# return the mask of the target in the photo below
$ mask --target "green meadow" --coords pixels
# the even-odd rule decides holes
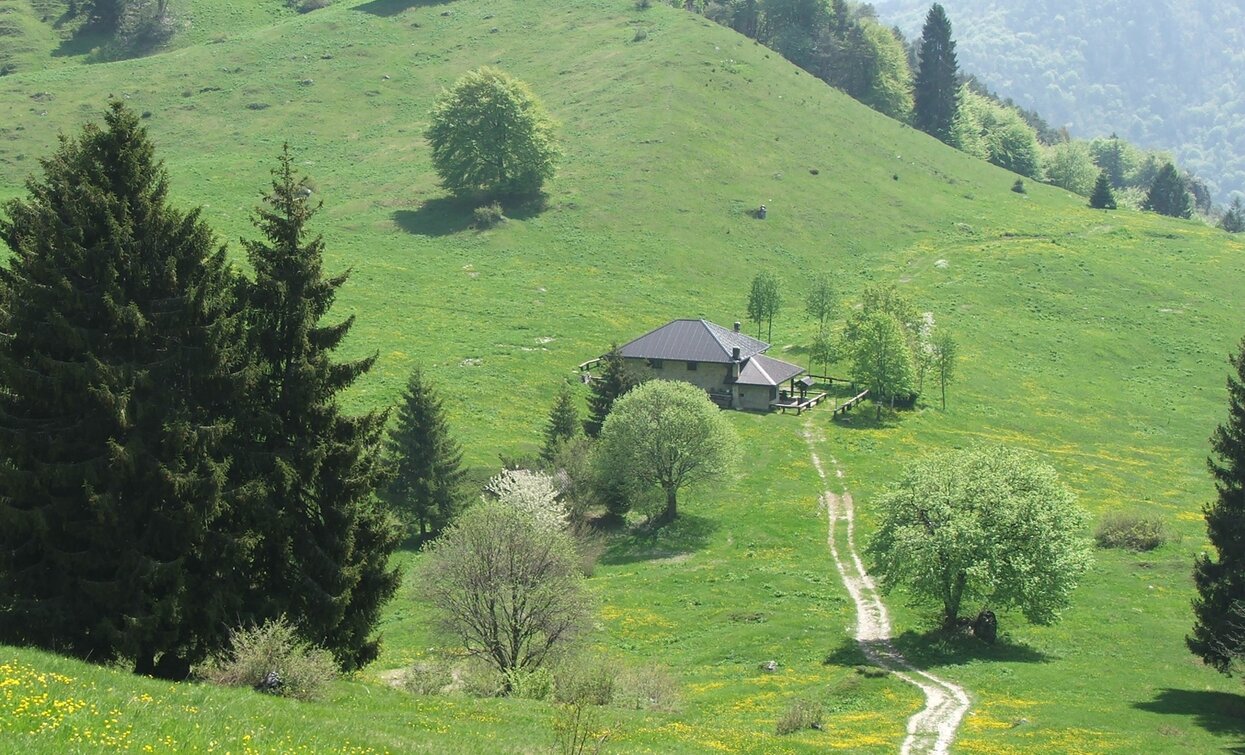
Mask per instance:
[[[106,64],[48,20],[65,4],[21,0],[0,7],[0,22],[17,19],[21,66],[0,81],[0,198],[17,196],[40,159],[118,96],[143,116],[169,170],[176,202],[201,211],[243,265],[239,243],[284,141],[320,197],[328,269],[353,269],[334,314],[359,318],[343,356],[379,353],[377,366],[348,398],[355,409],[392,405],[416,363],[438,383],[470,465],[488,475],[504,456],[533,453],[556,390],[578,364],[675,317],[742,320],[751,276],[766,269],[782,278],[787,305],[775,323],[773,355],[801,362],[815,329],[798,305],[812,273],[830,273],[847,309],[865,283],[893,283],[959,339],[962,354],[944,413],[929,386],[919,408],[874,420],[871,406],[834,421],[826,406],[803,416],[729,414],[745,443],[744,460],[732,484],[686,496],[678,522],[657,532],[615,533],[590,583],[601,607],[587,649],[624,667],[662,666],[677,681],[679,704],[666,711],[603,710],[613,752],[894,752],[922,698],[901,680],[857,674],[853,607],[830,561],[807,431],[823,460],[836,459],[867,537],[873,499],[905,462],[926,451],[994,440],[1042,452],[1095,517],[1122,510],[1159,514],[1178,537],[1150,554],[1101,550],[1061,624],[1039,628],[1002,613],[998,646],[939,640],[930,614],[896,593],[888,599],[900,646],[915,663],[968,688],[973,704],[953,749],[964,752],[1205,752],[1240,746],[1245,736],[1241,683],[1204,667],[1186,650],[1193,557],[1206,546],[1200,510],[1215,494],[1205,467],[1209,433],[1226,415],[1226,355],[1244,334],[1245,243],[1196,222],[1086,209],[1084,199],[1034,182],[1012,193],[1013,176],[862,107],[734,32],[661,4],[638,11],[633,0],[346,0],[301,16],[276,1],[187,0],[169,52]],[[0,751],[48,752],[109,750],[533,752],[553,747],[553,705],[541,702],[410,695],[390,688],[382,676],[443,648],[408,584],[385,612],[382,659],[314,704],[198,685],[170,685],[22,649],[0,648]],[[498,66],[529,83],[559,122],[564,158],[542,204],[508,208],[509,222],[481,233],[437,185],[422,134],[438,91],[481,63]],[[776,737],[775,721],[795,698],[820,699],[828,709],[825,730]],[[420,556],[407,550],[397,560],[409,574]]]

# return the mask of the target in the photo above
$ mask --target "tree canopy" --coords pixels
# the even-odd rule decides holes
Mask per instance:
[[[951,24],[942,5],[935,3],[930,8],[923,28],[919,51],[919,63],[915,79],[913,120],[916,127],[949,144],[952,140],[952,130],[959,104],[958,66]]]
[[[751,283],[747,306],[747,311],[749,319],[757,323],[759,337],[761,323],[768,323],[769,331],[768,338],[772,339],[772,328],[773,320],[781,308],[783,302],[780,282],[774,274],[768,271],[763,271],[755,275]]]
[[[904,586],[915,602],[938,605],[944,628],[957,627],[965,610],[1018,609],[1031,623],[1054,623],[1068,605],[1076,583],[1092,562],[1089,538],[1083,532],[1088,519],[1071,492],[1059,481],[1055,470],[1028,452],[997,446],[982,446],[936,454],[910,464],[878,501],[879,525],[867,548],[884,592]]]
[[[1185,218],[1191,217],[1193,209],[1192,201],[1184,181],[1171,162],[1164,164],[1155,177],[1143,204],[1143,209],[1172,217]]]
[[[658,487],[664,494],[664,506],[655,518],[660,522],[672,521],[677,515],[677,493],[685,487],[726,477],[737,460],[739,449],[736,433],[702,389],[684,382],[655,380],[641,385],[618,400],[603,427],[596,455],[602,476],[608,479],[625,478],[642,487]]]
[[[497,69],[486,66],[467,73],[440,96],[434,106],[426,136],[431,146],[433,164],[445,188],[457,196],[505,198],[536,194],[553,174],[559,151],[554,134],[554,124],[544,107],[526,84]]]

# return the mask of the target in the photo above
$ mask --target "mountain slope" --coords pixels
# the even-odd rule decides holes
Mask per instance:
[[[807,274],[828,271],[849,302],[867,281],[895,283],[961,340],[964,356],[946,414],[928,407],[877,427],[860,414],[832,424],[826,412],[809,415],[826,437],[823,456],[842,463],[867,531],[870,500],[901,463],[924,450],[991,438],[1044,451],[1095,514],[1134,506],[1158,513],[1185,539],[1144,557],[1105,551],[1064,623],[1045,629],[1003,616],[1004,644],[993,650],[963,651],[925,639],[926,616],[890,599],[906,653],[969,688],[975,703],[958,743],[965,750],[1208,750],[1236,740],[1234,683],[1194,664],[1181,643],[1189,622],[1189,563],[1202,544],[1199,507],[1213,492],[1204,469],[1205,439],[1225,408],[1223,356],[1242,333],[1237,302],[1245,280],[1243,244],[1205,226],[1146,215],[1090,211],[1081,198],[1039,184],[1014,194],[1014,178],[852,102],[749,41],[691,14],[659,6],[639,12],[631,0],[372,0],[235,28],[226,39],[139,60],[21,72],[0,79],[0,196],[13,196],[61,131],[97,116],[110,92],[142,112],[169,167],[177,200],[198,206],[227,241],[244,234],[283,140],[322,197],[329,269],[354,268],[337,308],[360,317],[347,351],[380,354],[378,366],[351,398],[359,407],[393,403],[416,361],[445,389],[447,408],[474,465],[495,467],[497,455],[532,451],[557,386],[586,358],[674,317],[741,320],[750,277],[768,268],[784,279],[789,304],[775,324],[776,355],[798,360],[814,329],[797,311]],[[867,751],[894,750],[918,699],[893,680],[857,680],[849,639],[852,611],[829,562],[800,417],[731,415],[750,451],[733,490],[689,496],[685,524],[667,533],[616,540],[593,582],[603,607],[593,650],[628,662],[667,665],[684,694],[680,712],[614,716],[619,749],[774,751],[838,746]],[[565,159],[542,211],[520,210],[494,231],[472,231],[469,210],[443,200],[421,135],[433,97],[466,70],[487,62],[527,81],[561,123]],[[383,668],[404,665],[437,644],[420,606],[404,595],[386,614]],[[543,746],[548,710],[489,700],[469,705],[520,749]],[[449,751],[464,746],[452,729],[462,701],[411,698],[405,710],[423,724],[405,743]],[[800,695],[827,701],[830,732],[774,737],[775,718]],[[780,676],[756,670],[771,657],[783,663]],[[761,203],[770,209],[764,222],[749,215]]]
[[[1146,148],[1171,150],[1181,164],[1211,182],[1221,202],[1232,192],[1245,192],[1245,28],[1240,24],[1241,4],[1224,0],[1197,0],[1193,2],[1134,3],[1125,1],[1004,3],[993,0],[948,0],[944,4],[952,20],[962,69],[977,75],[994,90],[1039,113],[1054,126],[1067,126],[1075,136],[1087,138],[1115,133]],[[910,38],[918,39],[928,3],[923,0],[881,0],[874,4],[884,21],[899,25]]]

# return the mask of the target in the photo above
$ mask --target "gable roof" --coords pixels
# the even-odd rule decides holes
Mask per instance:
[[[622,346],[619,351],[625,358],[665,359],[728,364],[732,362],[733,348],[740,348],[740,360],[745,360],[768,349],[770,344],[701,319],[681,319],[675,320],[640,337]]]
[[[796,376],[805,372],[805,368],[780,360],[758,354],[750,358],[742,367],[736,383],[746,385],[777,386]]]

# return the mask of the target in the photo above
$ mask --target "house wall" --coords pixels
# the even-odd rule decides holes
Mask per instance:
[[[703,389],[719,392],[729,392],[731,384],[727,382],[728,375],[733,365],[718,363],[698,362],[696,370],[688,370],[686,361],[663,360],[660,368],[651,367],[647,359],[624,359],[627,364],[633,364],[649,371],[655,379],[676,380],[692,383]]]
[[[776,400],[777,395],[776,390],[766,386],[736,385],[736,408],[747,410],[769,411],[771,401]]]

